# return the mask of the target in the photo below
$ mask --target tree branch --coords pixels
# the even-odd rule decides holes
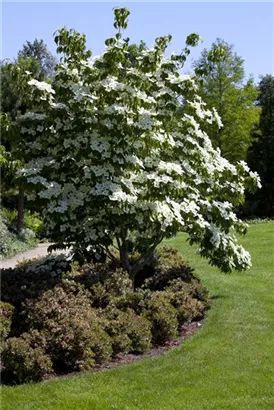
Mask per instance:
[[[104,248],[104,249],[107,255],[114,263],[118,265],[118,260],[109,249],[106,245]]]

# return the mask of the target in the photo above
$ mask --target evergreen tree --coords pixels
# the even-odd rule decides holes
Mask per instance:
[[[260,120],[254,135],[257,139],[253,144],[248,153],[248,162],[251,169],[258,172],[261,178],[263,188],[254,195],[249,195],[247,202],[247,212],[252,215],[271,217],[274,217],[274,77],[270,75],[265,75],[261,80],[259,86],[260,93],[258,100],[258,104],[261,108]]]
[[[42,39],[40,40],[35,39],[33,43],[27,41],[23,46],[22,50],[19,50],[17,60],[19,61],[23,58],[33,58],[38,62],[39,66],[39,75],[40,79],[52,77],[55,67],[57,63],[57,60],[48,49],[48,48]]]

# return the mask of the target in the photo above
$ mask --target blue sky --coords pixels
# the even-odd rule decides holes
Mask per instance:
[[[157,36],[170,34],[174,37],[169,51],[180,51],[184,45],[184,41],[187,35],[193,32],[199,33],[204,41],[198,48],[194,49],[184,70],[186,72],[191,71],[191,60],[197,59],[203,47],[209,48],[214,40],[218,37],[222,38],[230,44],[234,44],[235,50],[245,61],[245,67],[246,75],[252,74],[257,81],[260,75],[273,74],[274,68],[273,43],[274,31],[273,27],[274,15],[272,2],[107,2],[2,2],[2,59],[16,57],[18,51],[26,40],[32,41],[36,38],[43,39],[54,54],[56,48],[53,39],[53,32],[64,26],[75,29],[86,34],[88,47],[92,49],[93,55],[99,55],[104,49],[104,40],[114,34],[112,8],[121,6],[129,8],[131,12],[129,26],[125,34],[133,42],[139,42],[142,38],[150,47]]]

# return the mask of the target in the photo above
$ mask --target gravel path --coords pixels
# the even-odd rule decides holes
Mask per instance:
[[[0,261],[0,269],[11,268],[16,267],[17,263],[22,261],[25,259],[29,259],[36,258],[40,256],[41,257],[48,255],[48,251],[47,250],[51,243],[42,243],[37,246],[37,247],[17,255],[10,259],[8,259]],[[63,253],[67,253],[64,251],[55,251],[54,253],[58,254]]]

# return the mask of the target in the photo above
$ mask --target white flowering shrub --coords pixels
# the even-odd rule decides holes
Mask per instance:
[[[70,264],[66,258],[66,255],[62,254],[57,255],[53,254],[34,260],[30,260],[26,262],[27,264],[26,269],[26,273],[30,273],[38,275],[50,275],[53,277],[59,276],[64,272],[70,271]]]
[[[29,112],[21,117],[21,132],[25,134],[26,149],[29,160],[23,172],[35,189],[35,199],[41,201],[47,225],[56,244],[78,247],[97,246],[110,258],[116,259],[111,249],[115,246],[119,249],[120,262],[133,279],[138,271],[150,260],[157,245],[166,237],[173,235],[179,230],[188,233],[191,243],[200,244],[201,255],[209,259],[211,263],[228,272],[234,269],[242,270],[250,267],[250,255],[238,244],[233,232],[244,233],[247,227],[233,212],[233,207],[243,201],[245,189],[254,190],[260,183],[257,175],[251,172],[243,161],[233,166],[222,157],[220,151],[214,149],[204,130],[204,124],[216,122],[222,127],[221,120],[216,110],[210,111],[199,97],[194,75],[180,75],[190,47],[197,45],[200,36],[193,34],[187,37],[185,49],[180,53],[165,57],[165,51],[172,37],[158,37],[150,50],[142,44],[132,64],[129,39],[122,39],[121,30],[126,28],[129,12],[125,9],[116,9],[114,26],[118,30],[114,37],[105,41],[106,49],[102,56],[90,59],[92,53],[85,48],[85,36],[71,30],[62,29],[56,34],[57,51],[63,54],[51,85],[31,79],[30,74],[25,74],[30,98],[37,100],[37,112]],[[140,257],[132,262],[129,255],[129,243],[131,250],[140,250]]]

